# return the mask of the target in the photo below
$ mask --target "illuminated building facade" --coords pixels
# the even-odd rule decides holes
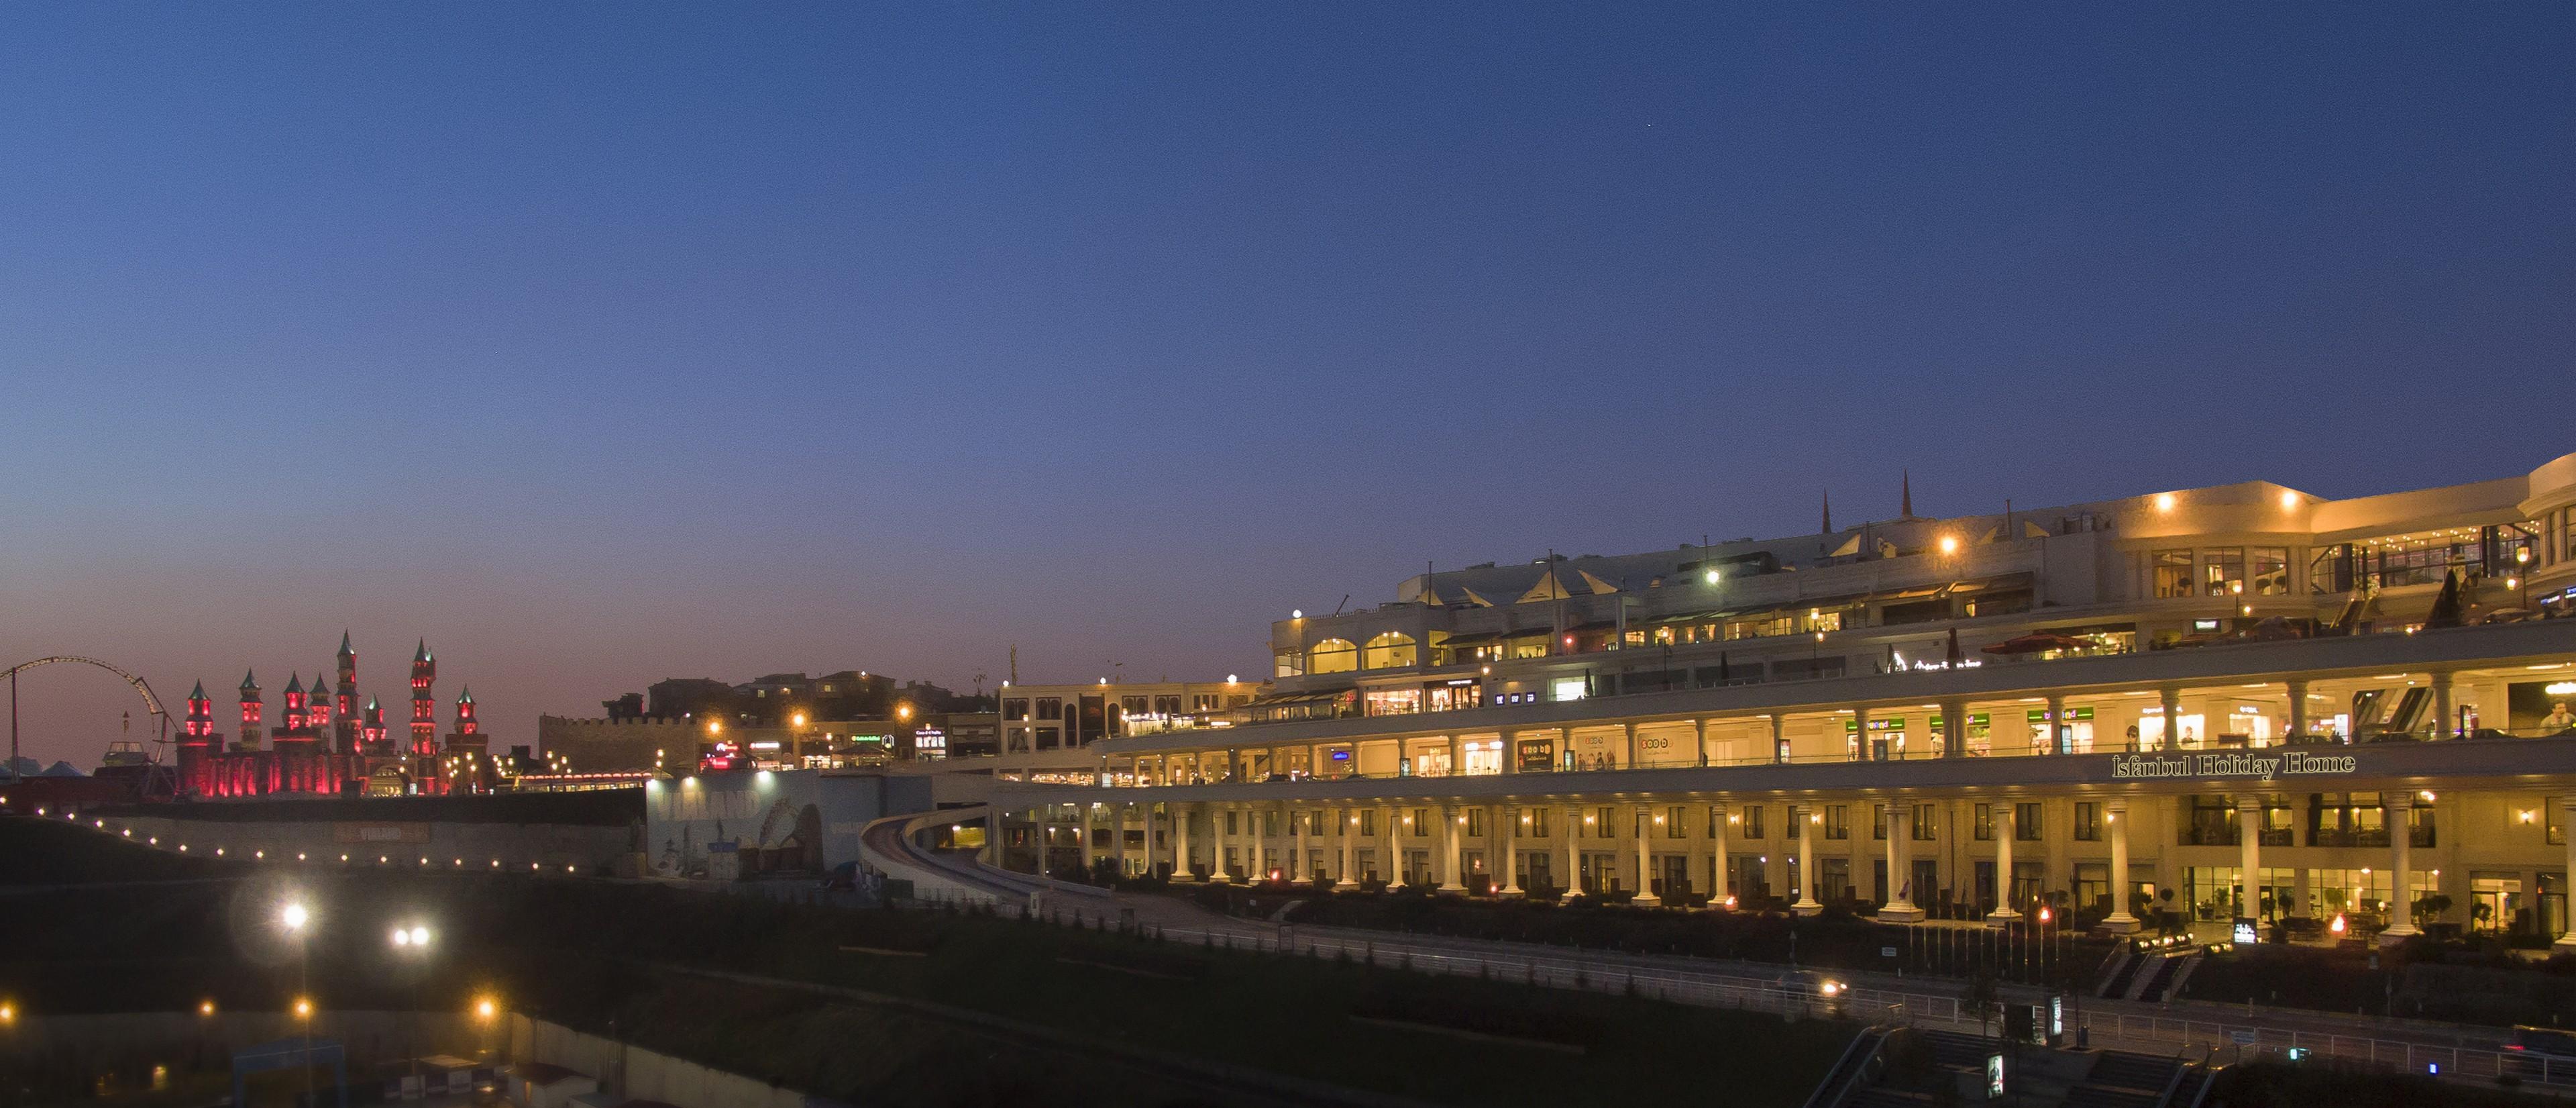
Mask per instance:
[[[996,781],[1005,860],[1060,869],[1108,858],[1215,879],[1284,876],[1510,896],[1575,894],[1669,906],[1773,906],[1807,915],[1837,903],[1898,923],[1939,915],[2017,922],[2040,910],[2126,932],[2152,911],[2223,931],[2242,919],[2323,940],[2335,919],[2391,940],[2438,926],[2576,946],[2567,892],[2576,857],[2576,454],[2497,481],[2335,500],[2261,482],[2165,492],[2024,513],[1897,519],[1788,539],[1697,544],[1661,553],[1476,567],[1407,579],[1396,602],[1331,617],[1296,613],[1272,628],[1276,687],[1223,727],[1102,738],[1090,782]]]
[[[357,656],[345,633],[335,660],[338,688],[317,674],[310,689],[294,674],[282,694],[281,714],[274,730],[268,726],[263,691],[254,674],[247,674],[238,688],[240,729],[232,742],[213,730],[212,704],[200,681],[190,694],[187,714],[177,744],[177,782],[180,795],[211,799],[287,795],[339,795],[362,792],[443,794],[459,787],[472,788],[488,770],[488,737],[482,731],[469,693],[459,698],[456,729],[441,747],[429,696],[436,667],[424,640],[412,666],[413,716],[408,745],[391,743],[380,704],[370,696],[361,710],[357,703]],[[453,771],[469,759],[477,769],[474,775]]]

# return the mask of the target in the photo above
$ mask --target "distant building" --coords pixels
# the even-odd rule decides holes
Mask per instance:
[[[231,741],[214,730],[212,701],[199,681],[192,690],[177,747],[177,791],[184,796],[223,798],[291,794],[339,795],[344,793],[443,794],[489,784],[489,759],[469,691],[456,705],[456,727],[443,747],[437,737],[434,710],[435,659],[423,640],[411,665],[412,716],[408,737],[399,745],[388,738],[379,704],[370,697],[362,715],[356,704],[356,653],[346,633],[334,660],[341,686],[335,691],[318,673],[310,689],[294,674],[282,694],[282,715],[273,731],[266,725],[264,693],[253,673],[238,686],[240,730]]]

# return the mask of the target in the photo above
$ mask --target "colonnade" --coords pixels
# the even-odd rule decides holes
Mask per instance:
[[[1463,857],[1464,840],[1478,839],[1488,893],[1522,896],[1524,860],[1547,860],[1546,887],[1558,893],[1631,889],[1634,905],[1660,905],[1658,860],[1682,853],[1689,884],[1708,890],[1710,907],[1731,906],[1738,892],[1730,861],[1740,818],[1738,803],[1686,797],[1657,801],[1464,803],[1453,801],[1349,803],[1088,801],[1027,809],[1037,839],[1054,856],[1069,825],[1085,871],[1109,857],[1126,873],[1164,872],[1211,881],[1326,878],[1343,890],[1377,879],[1393,890],[1421,881],[1441,893],[1465,893],[1472,875]],[[1848,801],[1883,806],[1885,870],[1878,918],[1911,923],[1926,917],[1913,884],[1915,843],[1918,798],[1891,794]],[[2384,795],[2390,890],[2384,942],[2416,935],[2411,792]],[[1996,927],[2020,921],[2027,897],[2015,889],[2015,853],[2024,844],[2017,795],[2001,793],[1988,802],[1996,906],[1985,918]],[[2129,904],[2133,796],[2100,796],[2100,835],[2109,850],[2110,910],[2103,922],[2113,932],[2135,931],[2142,925]],[[1823,910],[1817,840],[1825,838],[1823,805],[1812,801],[1766,801],[1781,806],[1795,833],[1789,910],[1810,916]],[[2267,827],[2260,793],[2233,796],[2239,869],[2248,914],[2260,894]],[[2562,826],[2576,827],[2576,794],[2552,798]],[[2576,834],[2565,843],[2567,873],[2576,874]],[[2558,948],[2576,950],[2576,930],[2557,939]],[[989,837],[985,859],[998,860]]]

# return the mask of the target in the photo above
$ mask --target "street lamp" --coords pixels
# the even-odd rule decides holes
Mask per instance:
[[[390,944],[398,954],[408,953],[424,962],[415,980],[415,997],[406,1037],[405,1049],[412,1078],[416,1081],[419,1076],[419,1062],[416,1042],[421,990],[424,986],[427,971],[426,962],[432,934],[426,926],[415,923],[409,927],[396,926],[389,933]]]
[[[280,911],[279,918],[281,925],[297,944],[299,973],[298,996],[295,1006],[304,1045],[303,1067],[307,1079],[306,1103],[315,1103],[311,1060],[311,1006],[309,998],[309,930],[313,921],[311,911],[300,901],[289,901]],[[201,1015],[212,1016],[213,1004],[210,1000],[201,1004]]]

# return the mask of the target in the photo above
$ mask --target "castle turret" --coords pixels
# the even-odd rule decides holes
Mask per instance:
[[[360,741],[369,751],[380,751],[387,740],[387,727],[384,720],[383,710],[376,698],[370,697],[363,708],[363,722],[360,729]]]
[[[423,639],[417,647],[411,670],[412,712],[410,723],[411,739],[410,752],[417,755],[435,755],[438,749],[434,710],[433,688],[436,671],[434,657]]]
[[[360,739],[357,700],[356,655],[346,629],[335,659],[338,678],[337,701],[337,717],[334,728],[334,746],[340,753],[354,752]]]
[[[317,738],[327,738],[331,733],[333,710],[331,688],[319,674],[308,693],[307,702],[307,724],[315,733]]]
[[[181,792],[203,795],[212,793],[211,755],[220,742],[220,737],[212,729],[211,700],[198,680],[187,698],[187,712],[177,744],[176,789]]]
[[[300,673],[293,673],[290,677],[290,683],[283,691],[283,702],[280,737],[309,728],[309,713],[307,705],[307,695],[300,682]]]
[[[264,735],[264,704],[261,698],[261,688],[256,681],[255,673],[246,671],[246,675],[238,690],[241,716],[241,725],[236,742],[244,749],[257,749]]]

